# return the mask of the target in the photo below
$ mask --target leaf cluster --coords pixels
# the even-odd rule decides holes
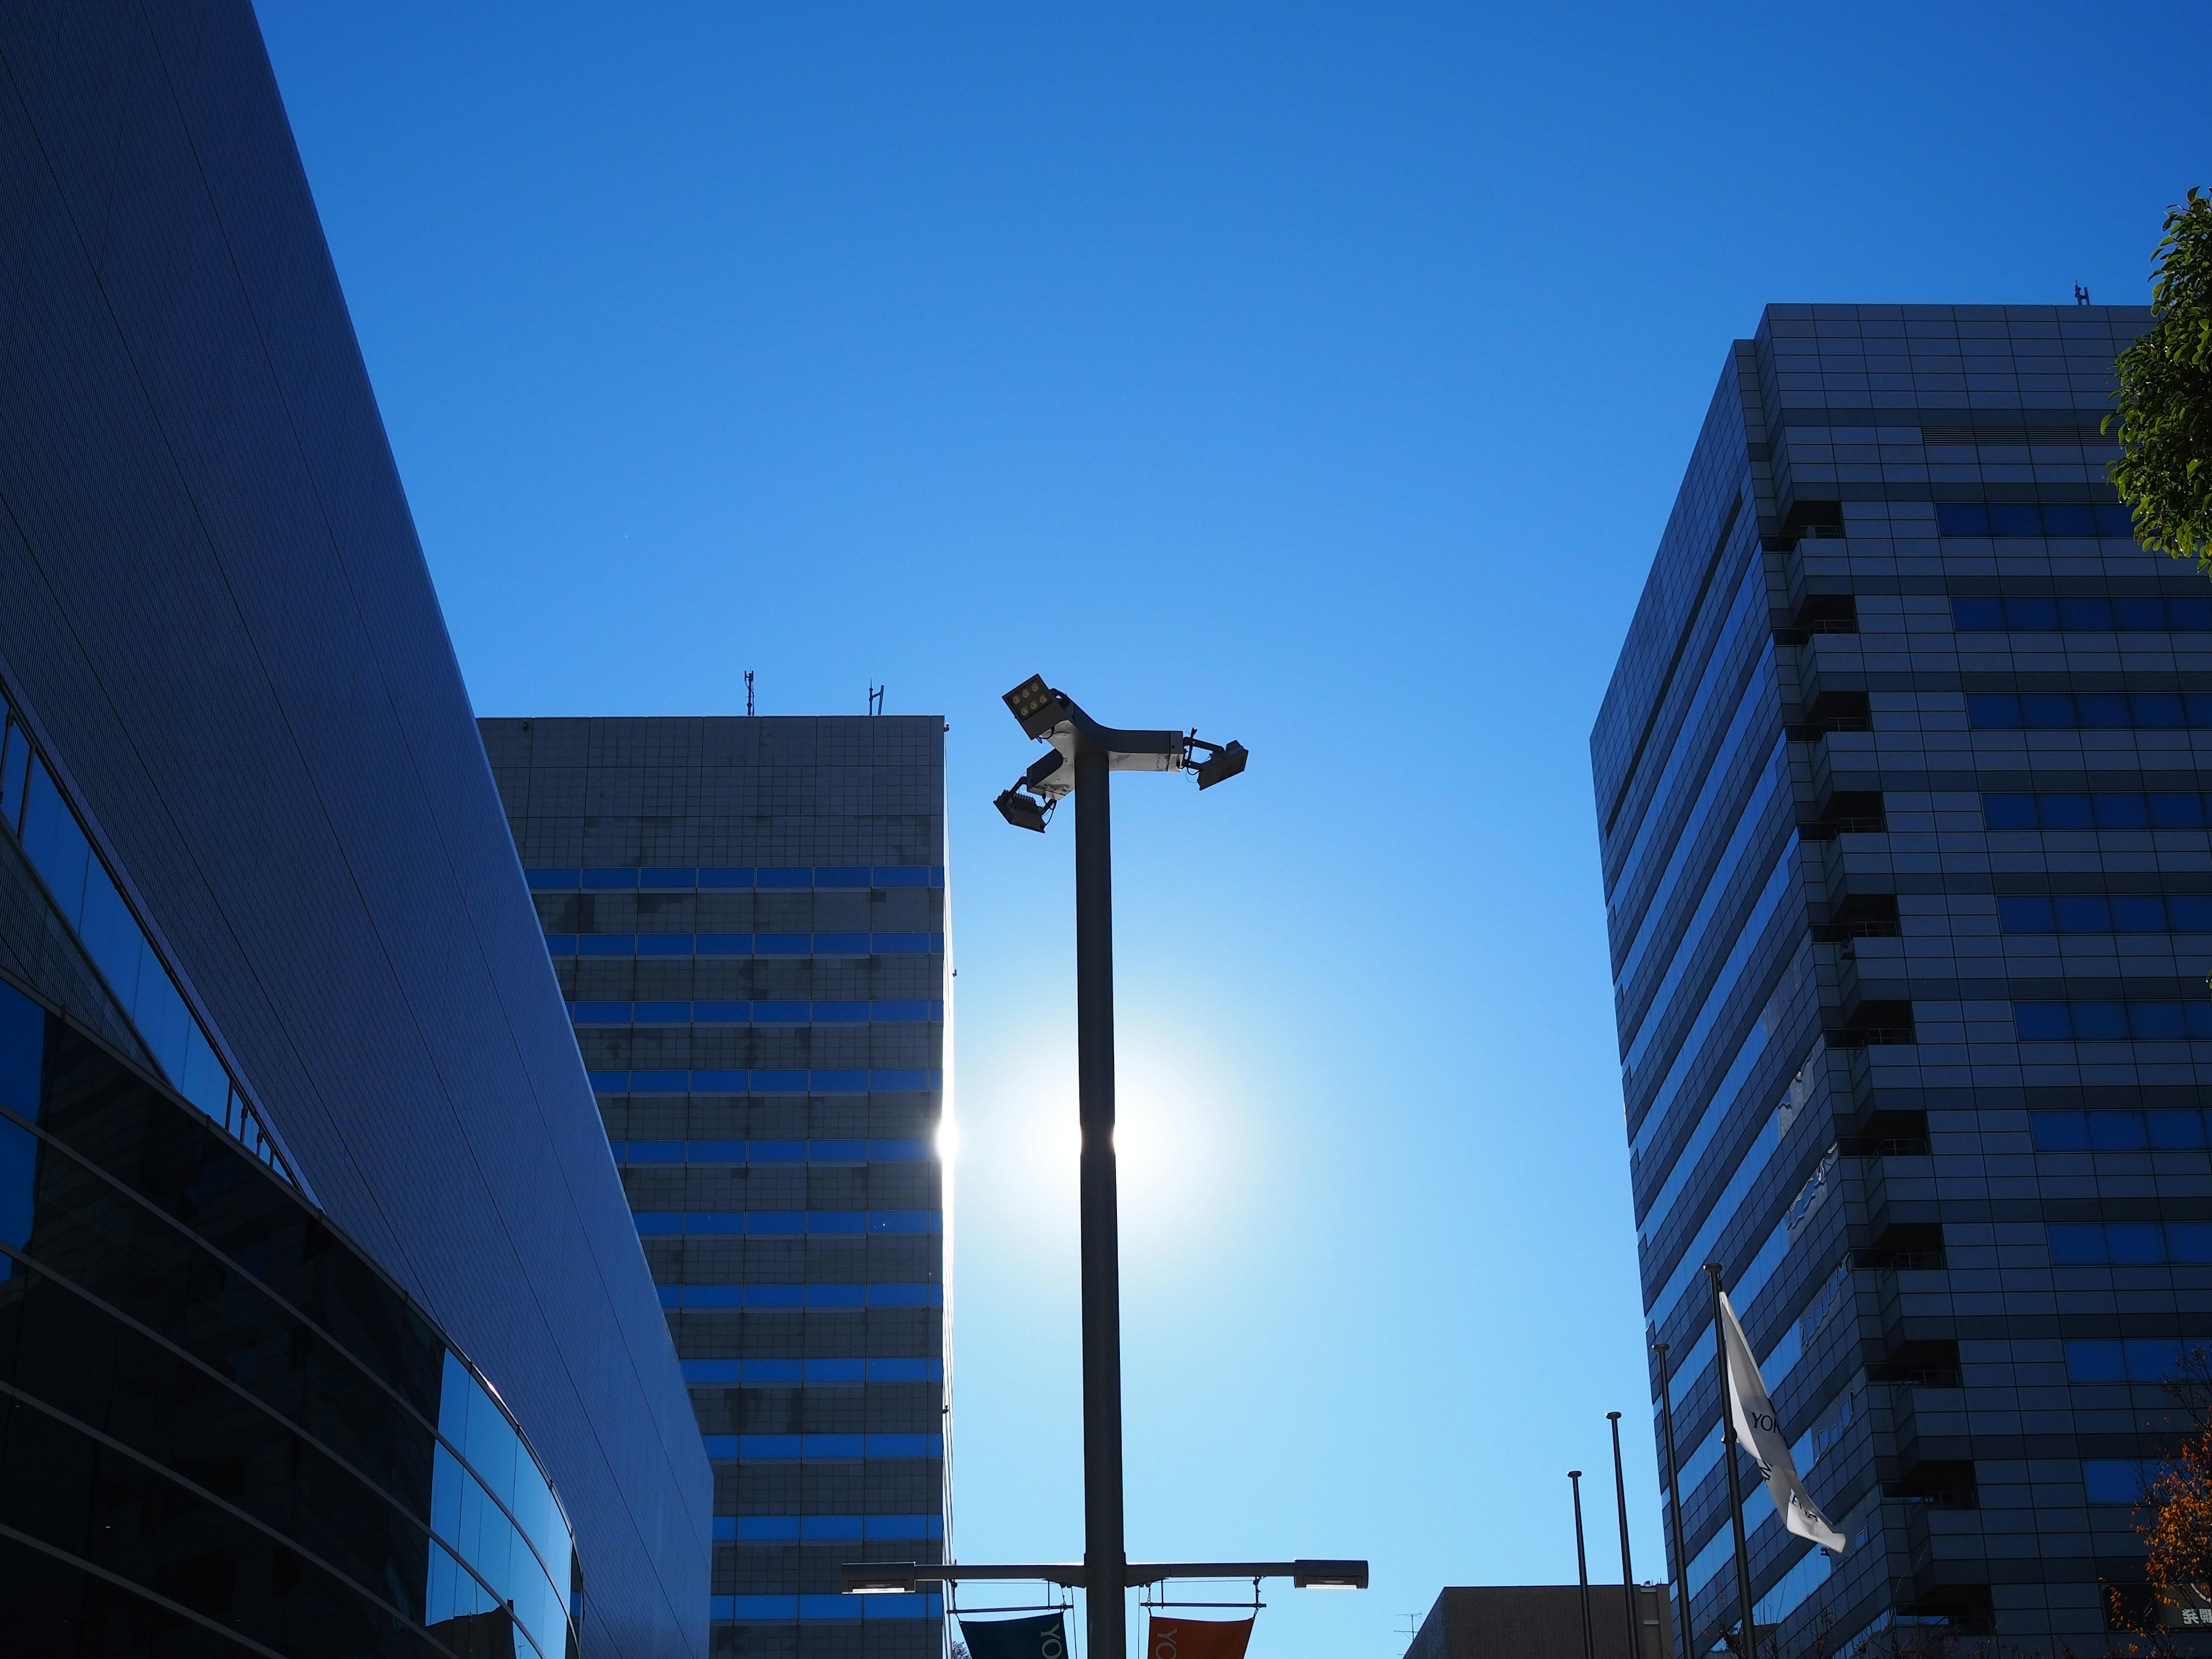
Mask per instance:
[[[2192,187],[2185,204],[2169,211],[2155,258],[2153,325],[2118,360],[2117,410],[2102,422],[2102,430],[2118,438],[2124,455],[2108,467],[2108,477],[2131,512],[2136,538],[2146,549],[2192,560],[2212,575],[2212,201]]]

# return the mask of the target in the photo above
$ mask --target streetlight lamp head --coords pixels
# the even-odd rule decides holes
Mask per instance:
[[[875,1594],[912,1593],[917,1589],[918,1571],[916,1563],[878,1562],[846,1565],[841,1571],[842,1593],[860,1595]]]
[[[1366,1589],[1369,1586],[1369,1562],[1363,1560],[1339,1560],[1301,1559],[1292,1563],[1295,1588],[1346,1589]]]
[[[1205,759],[1194,761],[1193,765],[1200,791],[1239,775],[1245,769],[1249,753],[1241,743],[1232,740],[1224,745],[1213,745],[1192,738],[1189,748],[1210,750]]]
[[[1040,675],[1034,674],[1004,696],[1004,702],[1030,738],[1044,738],[1062,719],[1058,705],[1061,702]]]
[[[1010,787],[996,797],[994,804],[1009,825],[1042,833],[1045,830],[1049,813],[1047,805]]]

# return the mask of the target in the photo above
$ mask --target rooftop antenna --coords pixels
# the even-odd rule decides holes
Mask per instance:
[[[2091,304],[2089,291],[2085,286],[2076,283],[2074,289],[2075,300],[2078,306],[2087,307]]]
[[[1418,1634],[1418,1614],[1411,1613],[1406,1613],[1396,1616],[1405,1621],[1406,1628],[1395,1632],[1402,1639],[1401,1656],[1409,1651],[1413,1642]]]
[[[755,679],[754,671],[748,669],[744,673],[746,698],[746,714],[749,718],[756,714],[754,683]]]
[[[887,685],[878,685],[871,684],[868,693],[868,711],[871,715],[879,715],[883,711],[883,705]]]

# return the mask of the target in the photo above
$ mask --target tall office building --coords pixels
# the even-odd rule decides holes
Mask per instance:
[[[711,1490],[678,1365],[606,1147],[261,40],[246,0],[0,7],[0,1653],[660,1659],[705,1651]]]
[[[483,738],[678,1352],[714,1474],[714,1650],[761,1656],[932,1659],[942,1644],[941,1599],[933,1595],[841,1596],[839,1566],[855,1559],[939,1559],[945,1540],[948,1345],[946,1195],[935,1146],[945,1097],[948,990],[942,720],[888,716],[842,718],[486,719]]]
[[[2132,1510],[2179,1351],[2212,1339],[2212,590],[2191,568],[2140,550],[2104,477],[2113,359],[2148,320],[2140,308],[1773,307],[1729,357],[1591,740],[1645,1308],[1672,1366],[1694,1644],[1702,1652],[1735,1613],[1704,1263],[1720,1262],[1809,1487],[1850,1540],[1839,1560],[1784,1532],[1746,1466],[1756,1622],[1790,1656],[1929,1625],[2041,1650],[2104,1645],[2109,1587],[2127,1598],[2143,1576]]]

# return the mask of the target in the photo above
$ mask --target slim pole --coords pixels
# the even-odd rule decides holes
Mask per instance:
[[[1675,1595],[1680,1659],[1690,1659],[1691,1650],[1687,1577],[1688,1570],[1679,1482],[1680,1478],[1671,1406],[1671,1383],[1668,1362],[1668,1345],[1662,1341],[1651,1345],[1658,1358],[1671,1528],[1674,1571],[1673,1576]]]
[[[1117,1179],[1113,1137],[1115,1103],[1109,757],[1079,750],[1075,757],[1077,980],[1080,1157],[1079,1171],[1087,1659],[1126,1659],[1126,1571],[1119,1326]]]
[[[1623,1578],[1624,1605],[1628,1623],[1626,1637],[1628,1659],[1641,1659],[1640,1628],[1631,1558],[1630,1532],[1626,1504],[1625,1480],[1620,1433],[1620,1412],[1615,1411],[1607,1413],[1611,1430]]]
[[[1707,1263],[1705,1269],[1711,1281],[1712,1322],[1715,1334],[1723,1461],[1727,1471],[1742,1640],[1741,1659],[1755,1659],[1756,1644],[1752,1584],[1742,1515],[1742,1497],[1739,1460],[1734,1436],[1732,1394],[1726,1331],[1722,1313],[1722,1268],[1718,1263]]]
[[[1580,1470],[1570,1470],[1569,1477],[1572,1492],[1584,1659],[1595,1659],[1591,1605],[1586,1559],[1583,1515],[1579,1492]]]

